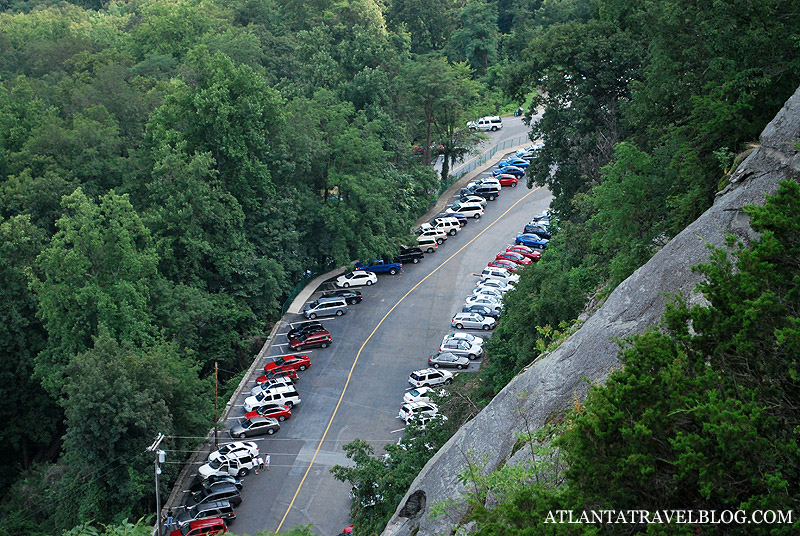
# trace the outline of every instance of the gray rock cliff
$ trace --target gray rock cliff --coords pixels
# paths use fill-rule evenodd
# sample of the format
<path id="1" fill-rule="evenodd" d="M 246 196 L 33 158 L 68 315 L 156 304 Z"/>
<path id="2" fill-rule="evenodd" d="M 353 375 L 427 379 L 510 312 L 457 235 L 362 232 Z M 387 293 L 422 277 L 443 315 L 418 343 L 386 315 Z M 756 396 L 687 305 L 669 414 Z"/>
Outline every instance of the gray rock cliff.
<path id="1" fill-rule="evenodd" d="M 727 234 L 731 233 L 746 241 L 752 236 L 748 217 L 741 209 L 748 204 L 764 204 L 766 194 L 775 192 L 780 180 L 799 176 L 800 154 L 795 145 L 800 141 L 800 88 L 760 135 L 760 146 L 742 163 L 731 177 L 730 185 L 718 195 L 713 206 L 672 240 L 647 263 L 636 271 L 613 292 L 599 310 L 585 321 L 582 327 L 554 351 L 533 363 L 502 390 L 483 411 L 458 431 L 426 465 L 413 483 L 384 532 L 382 536 L 429 536 L 452 533 L 462 522 L 465 507 L 459 501 L 464 490 L 456 477 L 466 466 L 467 452 L 481 460 L 486 456 L 485 468 L 488 472 L 510 461 L 516 432 L 524 430 L 520 412 L 524 412 L 529 426 L 542 427 L 549 417 L 569 407 L 575 398 L 583 399 L 588 388 L 586 379 L 601 382 L 619 363 L 616 356 L 619 348 L 616 340 L 641 332 L 660 321 L 668 295 L 682 292 L 691 301 L 699 297 L 693 292 L 700 278 L 690 268 L 708 259 L 707 243 L 721 247 Z M 431 519 L 430 514 L 433 505 L 446 500 L 456 501 L 446 515 Z"/>

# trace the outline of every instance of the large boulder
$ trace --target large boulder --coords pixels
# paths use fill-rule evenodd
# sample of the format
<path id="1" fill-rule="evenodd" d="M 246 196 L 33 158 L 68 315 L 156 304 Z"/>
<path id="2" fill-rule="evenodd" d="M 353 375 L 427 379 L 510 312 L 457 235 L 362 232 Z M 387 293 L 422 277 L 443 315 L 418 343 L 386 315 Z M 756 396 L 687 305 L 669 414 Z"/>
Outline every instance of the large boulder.
<path id="1" fill-rule="evenodd" d="M 742 207 L 752 204 L 764 204 L 766 194 L 776 192 L 779 181 L 798 174 L 800 167 L 800 88 L 761 134 L 759 147 L 742 163 L 731 177 L 730 185 L 718 195 L 713 206 L 614 290 L 603 305 L 570 337 L 549 355 L 542 356 L 522 372 L 500 392 L 484 410 L 459 430 L 426 465 L 414 481 L 382 536 L 431 536 L 450 533 L 464 522 L 465 506 L 461 500 L 464 490 L 457 477 L 466 467 L 467 459 L 480 460 L 489 472 L 508 462 L 517 439 L 515 434 L 529 427 L 538 428 L 570 406 L 576 398 L 582 401 L 588 389 L 587 381 L 602 382 L 613 369 L 619 366 L 617 340 L 643 331 L 659 322 L 669 295 L 681 292 L 691 301 L 700 298 L 694 291 L 700 277 L 690 267 L 708 260 L 708 244 L 723 247 L 726 235 L 733 234 L 746 242 L 754 235 Z M 446 514 L 431 518 L 431 510 L 437 503 L 453 501 Z"/>

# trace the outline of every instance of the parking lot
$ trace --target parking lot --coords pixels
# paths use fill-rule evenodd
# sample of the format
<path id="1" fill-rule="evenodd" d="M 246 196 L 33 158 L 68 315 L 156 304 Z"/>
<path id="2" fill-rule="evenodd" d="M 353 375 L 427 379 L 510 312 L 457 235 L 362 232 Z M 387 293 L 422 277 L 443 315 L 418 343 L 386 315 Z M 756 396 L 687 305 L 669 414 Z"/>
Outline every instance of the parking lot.
<path id="1" fill-rule="evenodd" d="M 331 347 L 298 352 L 310 356 L 311 367 L 300 373 L 295 383 L 302 399 L 277 434 L 253 438 L 271 458 L 271 470 L 245 477 L 242 504 L 236 509 L 237 517 L 229 529 L 238 534 L 255 534 L 262 530 L 285 530 L 297 524 L 312 524 L 314 532 L 325 535 L 337 534 L 349 523 L 349 485 L 335 480 L 328 471 L 333 464 L 349 464 L 341 446 L 357 437 L 370 442 L 380 454 L 383 445 L 397 440 L 403 429 L 403 422 L 397 417 L 410 371 L 427 367 L 427 357 L 437 351 L 443 336 L 450 331 L 450 321 L 475 286 L 476 276 L 504 245 L 512 243 L 530 217 L 547 209 L 551 195 L 542 189 L 532 191 L 522 186 L 516 188 L 504 187 L 499 198 L 489 203 L 482 219 L 472 220 L 454 237 L 450 237 L 435 253 L 427 254 L 420 264 L 406 264 L 398 275 L 380 274 L 376 284 L 357 288 L 364 294 L 362 303 L 349 306 L 347 314 L 319 319 L 334 339 Z M 264 362 L 290 352 L 285 335 L 292 323 L 305 320 L 300 314 L 286 314 Z M 243 415 L 241 406 L 249 389 L 236 400 L 230 419 Z M 219 439 L 227 439 L 227 431 L 222 431 Z M 480 359 L 470 367 L 477 371 Z M 315 292 L 310 299 L 321 296 Z"/>

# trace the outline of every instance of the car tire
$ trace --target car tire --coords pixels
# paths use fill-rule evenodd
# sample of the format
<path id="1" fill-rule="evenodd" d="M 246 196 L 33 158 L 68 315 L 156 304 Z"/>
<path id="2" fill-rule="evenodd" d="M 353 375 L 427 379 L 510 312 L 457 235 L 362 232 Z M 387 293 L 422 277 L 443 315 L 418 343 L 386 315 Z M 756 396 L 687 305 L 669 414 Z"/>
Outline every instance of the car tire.
<path id="1" fill-rule="evenodd" d="M 286 420 L 286 417 L 284 415 L 280 415 L 278 418 L 279 422 L 282 422 Z"/>
<path id="2" fill-rule="evenodd" d="M 468 357 L 470 360 L 474 360 L 477 359 L 477 355 L 473 354 L 469 354 Z"/>
<path id="3" fill-rule="evenodd" d="M 440 238 L 437 238 L 436 240 L 437 244 L 442 245 L 444 243 L 444 239 Z"/>
<path id="4" fill-rule="evenodd" d="M 243 439 L 247 436 L 246 435 L 245 433 L 240 433 L 239 435 L 238 433 L 238 438 Z"/>
<path id="5" fill-rule="evenodd" d="M 393 268 L 391 268 L 389 273 L 392 275 L 395 275 L 397 273 L 397 269 Z"/>
<path id="6" fill-rule="evenodd" d="M 303 371 L 307 368 L 306 367 L 305 365 L 300 365 L 298 368 L 298 370 Z"/>
<path id="7" fill-rule="evenodd" d="M 488 325 L 483 325 L 482 328 L 483 330 L 488 331 L 492 328 Z"/>
<path id="8" fill-rule="evenodd" d="M 353 305 L 357 303 L 357 300 L 355 299 L 351 299 L 346 302 L 350 305 Z"/>
<path id="9" fill-rule="evenodd" d="M 493 132 L 497 130 L 497 127 L 496 126 L 492 126 L 491 131 Z"/>
<path id="10" fill-rule="evenodd" d="M 420 261 L 420 259 L 419 258 L 415 258 L 411 261 L 415 264 L 419 263 Z"/>
<path id="11" fill-rule="evenodd" d="M 370 280 L 369 279 L 366 283 L 367 286 L 370 286 L 374 283 Z"/>
<path id="12" fill-rule="evenodd" d="M 512 188 L 513 187 L 516 187 L 517 186 L 517 182 L 515 182 L 511 183 Z"/>
<path id="13" fill-rule="evenodd" d="M 433 253 L 434 251 L 435 250 L 431 247 L 429 247 L 427 251 L 427 253 Z"/>
<path id="14" fill-rule="evenodd" d="M 249 473 L 249 469 L 247 468 L 243 468 L 239 470 L 238 475 L 240 477 L 248 476 L 246 475 Z"/>
<path id="15" fill-rule="evenodd" d="M 269 435 L 273 435 L 274 434 L 276 430 L 271 428 L 267 430 L 267 434 Z"/>
<path id="16" fill-rule="evenodd" d="M 315 313 L 311 313 L 310 315 L 309 313 L 309 319 L 313 320 L 317 318 L 317 315 Z"/>
<path id="17" fill-rule="evenodd" d="M 463 365 L 459 364 L 455 367 L 459 370 L 462 370 L 464 368 Z"/>
<path id="18" fill-rule="evenodd" d="M 342 287 L 345 288 L 349 288 L 350 284 L 347 282 L 346 282 L 342 284 Z"/>
<path id="19" fill-rule="evenodd" d="M 452 236 L 455 236 L 457 232 L 455 229 L 451 229 L 449 233 L 451 237 Z"/>
<path id="20" fill-rule="evenodd" d="M 329 343 L 323 343 L 319 346 L 324 349 L 325 348 L 327 348 L 328 344 Z"/>
<path id="21" fill-rule="evenodd" d="M 335 314 L 337 315 L 335 316 L 342 316 L 344 314 L 342 310 L 340 309 L 338 310 L 337 310 Z"/>
<path id="22" fill-rule="evenodd" d="M 458 329 L 463 329 L 463 325 L 461 323 L 457 323 L 455 327 Z"/>
<path id="23" fill-rule="evenodd" d="M 474 219 L 480 219 L 481 215 L 478 213 L 477 212 L 474 216 Z"/>
<path id="24" fill-rule="evenodd" d="M 453 380 L 450 378 L 449 378 L 444 381 L 444 384 L 448 385 L 452 383 Z"/>
<path id="25" fill-rule="evenodd" d="M 437 363 L 435 363 L 434 362 L 433 367 L 438 369 L 441 366 Z"/>

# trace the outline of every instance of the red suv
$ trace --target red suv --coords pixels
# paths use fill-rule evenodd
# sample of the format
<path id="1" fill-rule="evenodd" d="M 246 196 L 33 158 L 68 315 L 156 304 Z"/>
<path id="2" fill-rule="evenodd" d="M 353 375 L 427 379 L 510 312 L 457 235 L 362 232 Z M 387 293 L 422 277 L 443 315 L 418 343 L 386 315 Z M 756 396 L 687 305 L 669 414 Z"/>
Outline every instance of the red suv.
<path id="1" fill-rule="evenodd" d="M 325 330 L 307 334 L 296 339 L 292 339 L 288 344 L 293 351 L 316 347 L 325 348 L 332 343 L 332 338 L 329 332 Z"/>
<path id="2" fill-rule="evenodd" d="M 228 532 L 225 522 L 220 518 L 209 518 L 193 521 L 186 524 L 182 527 L 171 532 L 169 536 L 211 536 Z"/>

